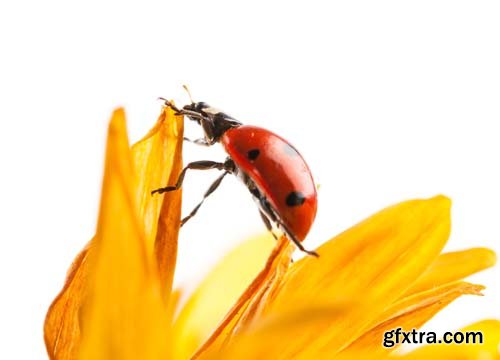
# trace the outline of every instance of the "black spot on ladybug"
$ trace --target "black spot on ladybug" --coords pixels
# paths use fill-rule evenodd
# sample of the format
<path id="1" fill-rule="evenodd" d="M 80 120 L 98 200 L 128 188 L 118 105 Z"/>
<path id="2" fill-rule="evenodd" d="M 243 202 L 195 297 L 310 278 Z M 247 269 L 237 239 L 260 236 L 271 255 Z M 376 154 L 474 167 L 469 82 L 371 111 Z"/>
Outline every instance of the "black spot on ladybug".
<path id="1" fill-rule="evenodd" d="M 305 201 L 305 197 L 302 193 L 293 191 L 289 193 L 286 199 L 286 204 L 291 207 L 295 206 L 299 206 L 303 204 Z"/>
<path id="2" fill-rule="evenodd" d="M 291 145 L 287 143 L 285 143 L 283 149 L 286 154 L 290 156 L 299 156 L 299 154 L 297 150 Z"/>
<path id="3" fill-rule="evenodd" d="M 257 159 L 257 158 L 260 154 L 260 150 L 258 149 L 251 149 L 253 150 L 249 150 L 247 154 L 249 159 L 253 161 L 253 160 Z"/>

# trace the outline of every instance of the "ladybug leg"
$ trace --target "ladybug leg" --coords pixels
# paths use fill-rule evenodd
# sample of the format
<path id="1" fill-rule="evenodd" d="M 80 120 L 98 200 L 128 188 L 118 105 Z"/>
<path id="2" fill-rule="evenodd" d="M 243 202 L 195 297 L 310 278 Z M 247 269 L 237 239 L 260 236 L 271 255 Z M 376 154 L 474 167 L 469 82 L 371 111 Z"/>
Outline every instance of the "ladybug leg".
<path id="1" fill-rule="evenodd" d="M 162 97 L 160 97 L 157 99 L 163 101 L 165 106 L 169 107 L 175 111 L 176 115 L 186 115 L 197 119 L 198 120 L 202 120 L 204 117 L 202 115 L 197 112 L 189 110 L 177 108 L 171 101 Z"/>
<path id="2" fill-rule="evenodd" d="M 182 114 L 182 110 L 176 107 L 171 101 L 167 99 L 162 97 L 158 97 L 158 101 L 159 100 L 163 101 L 165 106 L 172 108 L 176 113 L 176 115 L 178 115 Z"/>
<path id="3" fill-rule="evenodd" d="M 274 222 L 276 223 L 281 230 L 283 230 L 288 239 L 292 241 L 297 247 L 301 251 L 307 254 L 312 256 L 319 257 L 319 253 L 305 249 L 301 242 L 292 234 L 282 222 L 280 218 L 276 214 L 274 210 L 271 207 L 267 200 L 261 195 L 259 199 L 260 205 L 262 210 L 265 214 L 267 216 Z"/>
<path id="4" fill-rule="evenodd" d="M 186 141 L 199 145 L 204 146 L 210 146 L 210 145 L 204 138 L 194 139 L 190 139 L 186 137 L 184 137 L 183 140 Z"/>
<path id="5" fill-rule="evenodd" d="M 226 171 L 214 181 L 209 188 L 205 193 L 202 200 L 200 202 L 190 213 L 190 214 L 183 218 L 181 222 L 181 226 L 182 226 L 190 219 L 195 215 L 207 197 L 215 191 L 219 186 L 225 176 L 231 172 L 227 171 Z"/>
<path id="6" fill-rule="evenodd" d="M 286 231 L 284 231 L 288 239 L 290 239 L 296 245 L 299 250 L 307 254 L 315 257 L 319 257 L 319 255 L 317 252 L 305 249 L 301 242 L 292 234 L 290 233 L 282 223 L 278 221 L 278 224 Z"/>
<path id="7" fill-rule="evenodd" d="M 271 233 L 275 240 L 278 240 L 278 238 L 276 234 L 274 233 L 271 222 L 264 212 L 260 211 L 259 212 L 261 217 L 268 231 Z"/>
<path id="8" fill-rule="evenodd" d="M 195 111 L 183 109 L 179 109 L 178 114 L 186 115 L 187 116 L 197 120 L 206 120 L 206 117 L 199 113 Z"/>
<path id="9" fill-rule="evenodd" d="M 211 161 L 197 161 L 188 163 L 185 167 L 181 172 L 175 185 L 156 189 L 151 192 L 152 195 L 156 193 L 163 194 L 161 193 L 178 190 L 182 185 L 186 173 L 188 169 L 201 170 L 207 170 L 214 169 L 223 170 L 225 169 L 229 171 L 227 161 L 223 163 Z"/>

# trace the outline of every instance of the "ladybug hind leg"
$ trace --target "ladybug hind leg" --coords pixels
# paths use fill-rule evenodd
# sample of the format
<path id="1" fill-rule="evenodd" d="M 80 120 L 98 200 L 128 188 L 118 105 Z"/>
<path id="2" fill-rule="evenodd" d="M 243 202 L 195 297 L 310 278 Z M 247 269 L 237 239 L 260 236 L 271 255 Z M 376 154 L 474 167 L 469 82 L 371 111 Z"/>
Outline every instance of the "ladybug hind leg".
<path id="1" fill-rule="evenodd" d="M 288 239 L 292 241 L 297 247 L 301 251 L 307 254 L 315 257 L 319 257 L 318 253 L 314 251 L 308 250 L 302 245 L 301 241 L 297 239 L 293 233 L 289 231 L 287 227 L 283 223 L 264 196 L 260 195 L 259 200 L 261 216 L 265 223 L 268 230 L 272 231 L 272 227 L 270 221 L 274 222 L 277 226 L 280 229 L 284 232 Z"/>
<path id="2" fill-rule="evenodd" d="M 225 176 L 231 172 L 227 171 L 226 171 L 216 179 L 205 193 L 202 199 L 198 204 L 190 213 L 190 214 L 185 217 L 181 220 L 181 226 L 182 226 L 190 219 L 194 216 L 195 216 L 197 212 L 203 203 L 204 203 L 205 199 L 217 189 Z"/>
<path id="3" fill-rule="evenodd" d="M 274 233 L 271 221 L 270 220 L 265 213 L 260 210 L 259 211 L 260 215 L 268 231 L 271 233 L 275 240 L 278 240 L 278 238 L 276 234 Z"/>
<path id="4" fill-rule="evenodd" d="M 307 254 L 315 257 L 319 257 L 319 255 L 316 251 L 308 250 L 304 247 L 300 241 L 290 232 L 288 230 L 285 226 L 285 225 L 280 222 L 278 222 L 279 227 L 283 229 L 284 232 L 288 239 L 292 241 L 296 245 L 299 250 Z"/>

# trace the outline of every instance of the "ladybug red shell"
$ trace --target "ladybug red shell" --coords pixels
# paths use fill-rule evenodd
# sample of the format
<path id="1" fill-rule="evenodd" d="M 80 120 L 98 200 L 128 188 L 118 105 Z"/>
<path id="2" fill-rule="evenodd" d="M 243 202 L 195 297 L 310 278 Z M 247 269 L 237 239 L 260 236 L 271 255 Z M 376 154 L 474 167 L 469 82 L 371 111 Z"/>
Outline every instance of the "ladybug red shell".
<path id="1" fill-rule="evenodd" d="M 182 221 L 181 226 L 194 216 L 204 201 L 219 186 L 226 174 L 234 174 L 242 180 L 257 202 L 261 216 L 268 230 L 272 232 L 272 223 L 286 234 L 297 246 L 301 250 L 311 255 L 318 256 L 316 252 L 306 250 L 301 243 L 307 235 L 315 219 L 317 208 L 317 193 L 311 172 L 302 156 L 289 142 L 273 132 L 256 126 L 244 125 L 230 116 L 202 102 L 194 103 L 179 109 L 166 100 L 166 105 L 171 107 L 178 113 L 186 116 L 200 125 L 204 132 L 204 138 L 191 141 L 198 144 L 208 146 L 220 142 L 229 156 L 224 162 L 204 161 L 197 161 L 187 164 L 182 171 L 176 184 L 155 190 L 151 193 L 160 193 L 177 190 L 181 187 L 187 169 L 205 170 L 212 169 L 224 170 L 223 174 L 207 190 L 202 201 Z"/>
<path id="2" fill-rule="evenodd" d="M 277 215 L 281 218 L 283 225 L 300 241 L 304 240 L 311 227 L 316 215 L 317 207 L 317 197 L 316 188 L 310 171 L 304 159 L 294 147 L 281 137 L 268 130 L 254 126 L 244 125 L 227 130 L 222 137 L 221 142 L 226 151 L 238 167 L 254 181 L 257 187 L 265 197 Z"/>

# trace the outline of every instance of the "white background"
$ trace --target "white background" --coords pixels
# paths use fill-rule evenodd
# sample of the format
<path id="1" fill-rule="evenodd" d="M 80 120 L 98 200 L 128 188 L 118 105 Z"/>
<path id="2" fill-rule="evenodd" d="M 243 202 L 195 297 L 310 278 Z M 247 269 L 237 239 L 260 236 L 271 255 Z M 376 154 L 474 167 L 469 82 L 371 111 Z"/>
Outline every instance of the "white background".
<path id="1" fill-rule="evenodd" d="M 310 249 L 382 207 L 410 198 L 445 194 L 453 198 L 453 231 L 447 250 L 486 245 L 500 252 L 499 206 L 500 202 L 499 138 L 500 98 L 500 3 L 493 1 L 416 1 L 264 3 L 209 2 L 71 2 L 45 1 L 3 1 L 0 6 L 0 237 L 0 277 L 1 283 L 0 332 L 2 359 L 45 359 L 41 325 L 48 305 L 61 288 L 69 263 L 94 233 L 101 182 L 106 127 L 112 109 L 120 105 L 126 106 L 131 141 L 139 139 L 154 122 L 161 108 L 157 96 L 173 98 L 181 105 L 188 100 L 180 85 L 188 83 L 196 100 L 207 101 L 246 122 L 266 127 L 287 137 L 304 155 L 320 185 L 318 218 L 306 242 Z M 257 212 L 243 186 L 231 177 L 182 231 L 178 282 L 191 287 L 223 253 L 249 235 L 264 230 Z M 484 317 L 500 317 L 499 267 L 472 279 L 488 286 L 485 298 L 469 297 L 461 298 L 430 322 L 428 329 L 447 331 Z M 216 174 L 189 174 L 186 182 L 185 213 L 193 207 Z M 185 160 L 225 158 L 220 149 L 205 149 L 185 144 Z M 186 134 L 195 138 L 200 130 L 190 125 Z"/>

